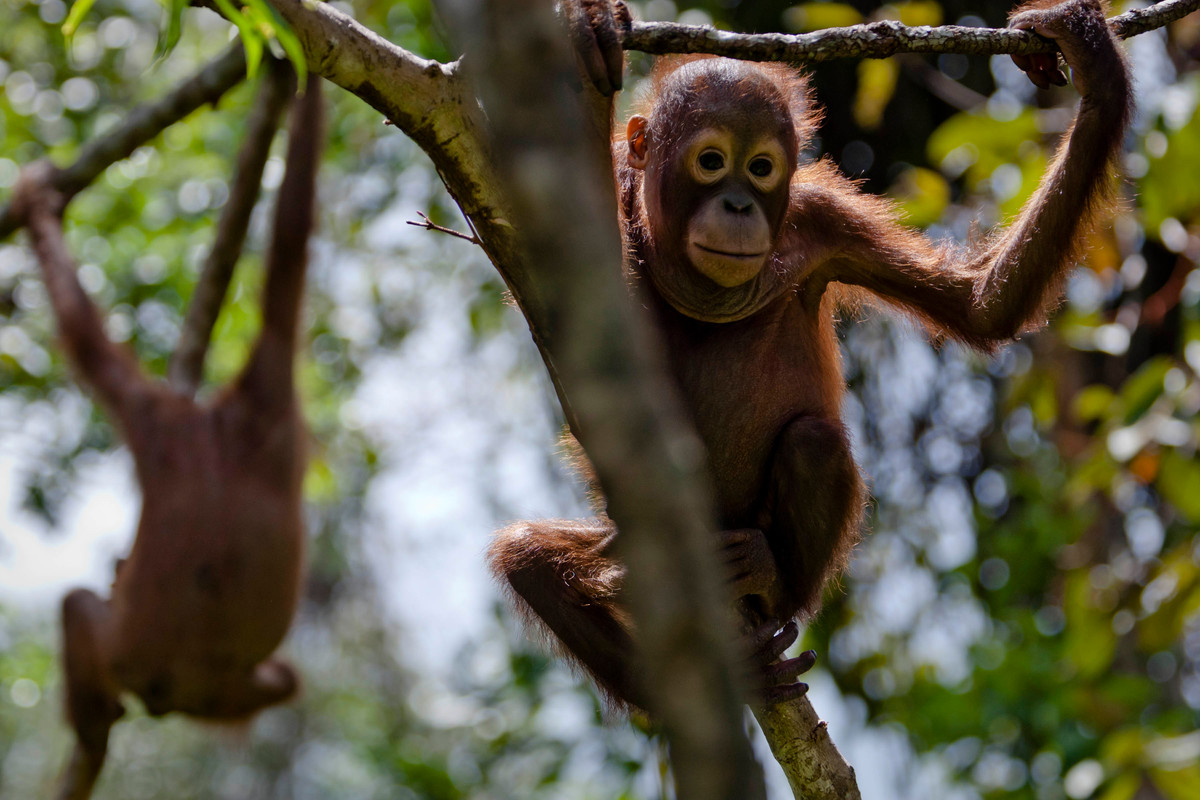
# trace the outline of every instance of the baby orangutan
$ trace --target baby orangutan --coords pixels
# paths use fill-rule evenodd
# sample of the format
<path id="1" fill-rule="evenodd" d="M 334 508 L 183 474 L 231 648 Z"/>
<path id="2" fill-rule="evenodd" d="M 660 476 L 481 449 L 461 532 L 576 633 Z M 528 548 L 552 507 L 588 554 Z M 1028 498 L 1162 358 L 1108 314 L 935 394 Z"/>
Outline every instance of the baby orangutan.
<path id="1" fill-rule="evenodd" d="M 152 716 L 177 711 L 208 720 L 241 720 L 294 694 L 298 680 L 289 665 L 271 655 L 286 634 L 298 600 L 304 547 L 300 484 L 305 470 L 305 429 L 294 388 L 293 364 L 313 210 L 315 176 L 323 134 L 319 79 L 313 77 L 293 109 L 285 177 L 278 194 L 262 306 L 262 331 L 243 371 L 212 404 L 203 406 L 144 375 L 130 352 L 106 338 L 101 315 L 80 286 L 62 235 L 63 200 L 52 187 L 52 167 L 41 162 L 23 172 L 12 201 L 28 228 L 57 321 L 62 344 L 76 372 L 115 421 L 134 458 L 144 501 L 133 550 L 118 568 L 109 601 L 84 588 L 71 592 L 63 601 L 63 643 L 67 714 L 78 739 L 63 781 L 60 798 L 87 798 L 104 762 L 110 726 L 122 715 L 121 692 L 136 693 Z"/>
<path id="2" fill-rule="evenodd" d="M 633 294 L 657 324 L 676 383 L 707 450 L 721 531 L 716 538 L 739 608 L 757 631 L 750 640 L 759 699 L 771 703 L 795 697 L 808 688 L 794 679 L 812 664 L 812 654 L 774 664 L 798 634 L 793 618 L 816 614 L 826 582 L 843 568 L 860 531 L 865 492 L 839 412 L 844 386 L 833 320 L 838 284 L 891 302 L 923 319 L 932 330 L 987 350 L 1041 321 L 1097 212 L 1106 202 L 1132 105 L 1129 70 L 1096 0 L 1027 4 L 1012 17 L 1010 24 L 1054 40 L 1061 49 L 1082 99 L 1074 124 L 1036 191 L 1009 228 L 971 246 L 934 243 L 918 231 L 904 227 L 890 204 L 862 192 L 829 162 L 801 163 L 798 158 L 818 121 L 804 76 L 783 66 L 704 57 L 664 59 L 656 66 L 645 98 L 614 145 L 615 170 Z M 490 552 L 491 566 L 530 618 L 541 622 L 608 695 L 620 702 L 646 707 L 631 658 L 632 632 L 621 599 L 624 567 L 611 556 L 615 526 L 603 517 L 588 521 L 549 520 L 514 524 L 497 535 Z M 629 19 L 622 5 L 605 0 L 577 0 L 563 5 L 586 73 L 603 94 L 621 85 L 620 27 Z M 1015 59 L 1038 86 L 1066 83 L 1053 55 Z"/>

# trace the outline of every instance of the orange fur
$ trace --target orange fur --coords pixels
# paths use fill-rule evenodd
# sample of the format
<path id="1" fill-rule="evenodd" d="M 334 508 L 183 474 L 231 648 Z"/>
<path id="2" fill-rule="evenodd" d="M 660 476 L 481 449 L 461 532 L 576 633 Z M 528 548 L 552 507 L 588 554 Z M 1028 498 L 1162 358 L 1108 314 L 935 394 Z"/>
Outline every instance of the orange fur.
<path id="1" fill-rule="evenodd" d="M 798 155 L 819 120 L 804 77 L 785 67 L 704 57 L 668 58 L 657 64 L 631 123 L 636 141 L 612 138 L 630 281 L 636 298 L 657 324 L 678 391 L 707 450 L 719 523 L 718 544 L 740 607 L 750 622 L 783 625 L 794 616 L 816 614 L 825 585 L 843 569 L 858 537 L 866 494 L 839 416 L 844 386 L 832 316 L 838 303 L 877 299 L 917 316 L 936 335 L 953 337 L 986 350 L 1042 322 L 1089 227 L 1110 201 L 1113 172 L 1131 109 L 1128 70 L 1094 0 L 1071 0 L 1018 15 L 1018 20 L 1058 38 L 1084 95 L 1079 116 L 1037 190 L 1008 229 L 963 245 L 931 242 L 922 232 L 901 225 L 893 203 L 864 193 L 827 159 L 798 165 Z M 628 654 L 633 635 L 619 601 L 623 568 L 609 553 L 616 531 L 607 517 L 588 522 L 545 521 L 514 524 L 500 533 L 489 554 L 494 573 L 513 590 L 526 617 L 543 625 L 607 693 L 639 706 L 641 689 Z M 787 153 L 786 182 L 756 182 L 749 167 L 767 153 Z M 765 697 L 795 696 L 795 686 L 775 686 Z M 1038 60 L 1039 80 L 1050 74 Z"/>
<path id="2" fill-rule="evenodd" d="M 128 351 L 105 338 L 100 314 L 80 286 L 62 237 L 61 206 L 41 167 L 25 172 L 15 193 L 26 220 L 58 322 L 62 343 L 78 374 L 118 424 L 133 455 L 144 498 L 133 552 L 120 564 L 109 601 L 85 589 L 71 592 L 63 601 L 63 648 L 68 717 L 78 735 L 75 752 L 65 774 L 60 798 L 86 799 L 103 764 L 110 726 L 122 715 L 121 692 L 136 693 L 153 716 L 178 710 L 205 720 L 235 722 L 293 695 L 299 682 L 291 667 L 272 655 L 288 630 L 300 591 L 305 543 L 300 491 L 305 465 L 305 430 L 294 389 L 293 368 L 298 311 L 303 289 L 322 125 L 319 79 L 313 78 L 293 114 L 285 178 L 280 189 L 267 265 L 262 332 L 242 373 L 209 407 L 146 377 Z"/>

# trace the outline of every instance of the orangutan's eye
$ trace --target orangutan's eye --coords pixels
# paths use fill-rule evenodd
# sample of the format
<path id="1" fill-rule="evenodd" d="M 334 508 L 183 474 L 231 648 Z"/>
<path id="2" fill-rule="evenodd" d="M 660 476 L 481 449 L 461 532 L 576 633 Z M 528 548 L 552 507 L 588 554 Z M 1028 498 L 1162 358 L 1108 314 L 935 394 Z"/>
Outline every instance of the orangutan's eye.
<path id="1" fill-rule="evenodd" d="M 748 169 L 753 176 L 764 178 L 770 175 L 773 169 L 773 164 L 771 160 L 766 158 L 756 158 L 750 162 Z"/>
<path id="2" fill-rule="evenodd" d="M 725 161 L 721 153 L 711 150 L 701 153 L 698 159 L 698 164 L 704 171 L 714 172 L 723 168 Z"/>

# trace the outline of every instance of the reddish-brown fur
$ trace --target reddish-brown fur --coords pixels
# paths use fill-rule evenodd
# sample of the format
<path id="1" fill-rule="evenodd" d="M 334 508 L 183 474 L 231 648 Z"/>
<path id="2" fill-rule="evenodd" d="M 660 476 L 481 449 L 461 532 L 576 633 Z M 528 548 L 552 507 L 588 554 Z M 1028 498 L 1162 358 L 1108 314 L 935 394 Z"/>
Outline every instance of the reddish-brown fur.
<path id="1" fill-rule="evenodd" d="M 796 166 L 796 156 L 817 120 L 803 77 L 783 68 L 718 59 L 670 59 L 659 64 L 640 113 L 614 147 L 630 274 L 636 296 L 655 318 L 686 407 L 708 450 L 724 554 L 741 608 L 752 619 L 782 625 L 795 615 L 816 613 L 826 580 L 842 569 L 859 533 L 865 494 L 839 415 L 843 385 L 832 317 L 833 285 L 871 294 L 921 317 L 932 330 L 987 350 L 1042 321 L 1084 232 L 1108 197 L 1131 106 L 1128 72 L 1095 0 L 1074 0 L 1016 13 L 1012 23 L 1059 40 L 1083 97 L 1076 121 L 1036 192 L 1009 229 L 968 247 L 930 242 L 921 232 L 903 227 L 888 202 L 862 193 L 827 160 Z M 622 568 L 608 553 L 615 531 L 604 517 L 590 522 L 545 521 L 519 523 L 500 532 L 489 553 L 493 569 L 520 598 L 519 605 L 548 628 L 609 694 L 640 706 L 639 685 L 629 666 L 630 629 L 619 600 Z M 687 252 L 697 239 L 690 224 L 719 201 L 725 203 L 728 237 L 704 228 L 700 235 L 755 243 L 748 215 L 769 221 L 770 254 L 759 272 L 743 283 L 714 283 Z M 738 171 L 764 136 L 777 137 L 789 157 L 786 192 L 754 191 L 752 179 Z M 711 139 L 727 166 L 706 184 L 688 153 Z M 721 246 L 735 276 L 757 244 Z M 779 674 L 763 678 L 768 700 L 788 695 Z"/>
<path id="2" fill-rule="evenodd" d="M 262 331 L 243 373 L 210 405 L 203 406 L 144 375 L 130 353 L 105 337 L 101 315 L 80 286 L 62 236 L 62 201 L 51 189 L 44 164 L 26 171 L 15 193 L 15 207 L 22 208 L 58 322 L 62 344 L 82 381 L 88 385 L 118 425 L 134 457 L 144 502 L 133 550 L 118 570 L 109 601 L 83 589 L 70 592 L 62 604 L 68 715 L 79 740 L 60 795 L 64 798 L 86 798 L 103 764 L 110 726 L 124 713 L 118 696 L 126 690 L 138 695 L 151 715 L 180 711 L 205 719 L 238 720 L 294 694 L 298 682 L 290 666 L 272 655 L 289 628 L 298 597 L 304 549 L 301 486 L 305 465 L 305 431 L 293 385 L 293 363 L 322 126 L 319 81 L 313 78 L 293 114 L 286 173 L 279 195 L 267 264 Z"/>

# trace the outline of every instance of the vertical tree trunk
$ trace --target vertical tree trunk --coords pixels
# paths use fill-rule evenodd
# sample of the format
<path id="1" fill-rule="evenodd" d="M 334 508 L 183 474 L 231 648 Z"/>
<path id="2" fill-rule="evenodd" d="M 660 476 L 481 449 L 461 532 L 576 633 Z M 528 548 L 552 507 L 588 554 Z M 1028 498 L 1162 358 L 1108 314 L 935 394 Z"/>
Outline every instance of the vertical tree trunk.
<path id="1" fill-rule="evenodd" d="M 714 514 L 705 482 L 702 444 L 683 422 L 680 404 L 649 321 L 632 306 L 624 280 L 615 191 L 606 132 L 600 137 L 576 88 L 579 82 L 575 59 L 549 1 L 495 0 L 487 3 L 445 3 L 466 41 L 467 65 L 480 87 L 493 154 L 525 257 L 523 271 L 505 275 L 557 380 L 569 421 L 594 465 L 618 529 L 621 556 L 628 566 L 627 590 L 639 647 L 638 657 L 652 711 L 662 723 L 669 745 L 679 798 L 750 800 L 766 796 L 763 776 L 744 731 L 731 616 L 715 563 Z"/>

